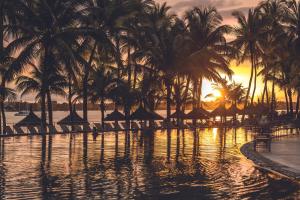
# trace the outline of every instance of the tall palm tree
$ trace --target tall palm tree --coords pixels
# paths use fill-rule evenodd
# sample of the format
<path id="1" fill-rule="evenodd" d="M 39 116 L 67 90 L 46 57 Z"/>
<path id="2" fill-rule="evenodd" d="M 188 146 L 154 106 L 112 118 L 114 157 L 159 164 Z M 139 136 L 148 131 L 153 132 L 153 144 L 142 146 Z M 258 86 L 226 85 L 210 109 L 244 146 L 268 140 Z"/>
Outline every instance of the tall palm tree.
<path id="1" fill-rule="evenodd" d="M 192 77 L 194 83 L 195 93 L 198 88 L 199 104 L 202 91 L 202 83 L 203 79 L 217 81 L 222 80 L 218 72 L 223 72 L 231 77 L 232 73 L 229 67 L 229 63 L 230 55 L 233 55 L 234 49 L 226 44 L 225 34 L 228 34 L 230 31 L 230 27 L 226 25 L 222 25 L 222 17 L 215 8 L 194 8 L 191 10 L 186 12 L 185 19 L 187 24 L 188 32 L 187 34 L 190 40 L 190 55 L 187 60 L 189 68 L 184 70 L 189 71 L 189 77 Z M 197 102 L 197 106 L 199 105 Z"/>
<path id="2" fill-rule="evenodd" d="M 263 27 L 263 22 L 259 16 L 256 10 L 249 9 L 247 19 L 242 12 L 233 12 L 233 16 L 237 19 L 238 25 L 233 28 L 233 34 L 237 37 L 231 43 L 235 48 L 240 50 L 240 52 L 237 56 L 237 62 L 243 62 L 246 60 L 250 60 L 251 64 L 251 71 L 249 83 L 245 101 L 244 107 L 248 107 L 248 99 L 251 90 L 253 78 L 254 78 L 254 83 L 253 94 L 255 93 L 256 85 L 257 67 L 258 59 L 261 53 L 261 48 L 259 43 L 261 36 Z M 254 95 L 252 95 L 251 104 L 253 104 L 254 99 Z"/>
<path id="3" fill-rule="evenodd" d="M 67 42 L 66 38 L 70 38 L 72 39 L 84 34 L 80 28 L 79 17 L 82 11 L 86 6 L 85 1 L 77 0 L 45 0 L 43 1 L 23 1 L 24 8 L 25 7 L 20 26 L 23 27 L 22 31 L 23 31 L 22 35 L 16 39 L 7 46 L 8 53 L 14 53 L 18 51 L 18 55 L 11 65 L 12 69 L 12 77 L 19 73 L 29 64 L 38 61 L 40 66 L 42 66 L 44 71 L 52 71 L 52 55 L 57 54 L 65 54 L 65 52 L 72 52 Z M 42 116 L 41 114 L 43 128 L 45 128 L 46 120 L 45 106 L 46 98 L 46 88 L 42 88 L 40 94 L 42 110 Z M 42 73 L 40 74 L 46 76 L 48 73 Z M 47 79 L 47 76 L 40 79 L 43 80 Z"/>

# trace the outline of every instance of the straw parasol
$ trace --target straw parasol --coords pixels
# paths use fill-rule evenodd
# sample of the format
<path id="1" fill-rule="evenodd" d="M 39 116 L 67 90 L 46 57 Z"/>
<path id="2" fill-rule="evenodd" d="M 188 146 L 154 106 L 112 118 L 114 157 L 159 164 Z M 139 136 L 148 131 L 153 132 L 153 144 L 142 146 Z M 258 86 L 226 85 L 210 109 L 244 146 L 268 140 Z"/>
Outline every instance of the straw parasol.
<path id="1" fill-rule="evenodd" d="M 135 112 L 131 114 L 130 119 L 133 120 L 163 120 L 164 118 L 158 114 L 154 112 L 148 111 L 143 107 L 139 107 Z"/>
<path id="2" fill-rule="evenodd" d="M 125 116 L 120 112 L 118 110 L 114 110 L 113 112 L 107 115 L 104 119 L 104 121 L 123 121 L 125 120 Z"/>
<path id="3" fill-rule="evenodd" d="M 242 112 L 239 108 L 238 109 L 236 105 L 231 105 L 231 107 L 226 110 L 226 114 L 229 115 L 234 116 L 232 115 L 240 114 Z"/>
<path id="4" fill-rule="evenodd" d="M 16 124 L 15 126 L 19 127 L 26 126 L 40 126 L 42 122 L 41 118 L 40 118 L 33 112 L 32 107 L 30 107 L 30 111 L 28 115 Z"/>
<path id="5" fill-rule="evenodd" d="M 75 109 L 75 106 L 73 110 L 68 116 L 67 116 L 58 122 L 57 124 L 62 125 L 80 125 L 89 124 L 88 122 L 83 119 L 83 118 L 79 116 Z"/>
<path id="6" fill-rule="evenodd" d="M 186 114 L 182 111 L 180 110 L 178 113 L 177 111 L 170 115 L 171 120 L 172 119 L 176 119 L 178 117 L 181 119 L 186 119 L 187 115 L 188 114 Z"/>
<path id="7" fill-rule="evenodd" d="M 190 113 L 187 114 L 186 119 L 209 119 L 209 117 L 206 113 L 207 111 L 204 112 L 202 108 L 195 108 L 197 109 L 193 109 Z"/>
<path id="8" fill-rule="evenodd" d="M 225 116 L 227 111 L 225 107 L 225 105 L 219 105 L 216 109 L 211 112 L 211 115 L 214 116 Z"/>

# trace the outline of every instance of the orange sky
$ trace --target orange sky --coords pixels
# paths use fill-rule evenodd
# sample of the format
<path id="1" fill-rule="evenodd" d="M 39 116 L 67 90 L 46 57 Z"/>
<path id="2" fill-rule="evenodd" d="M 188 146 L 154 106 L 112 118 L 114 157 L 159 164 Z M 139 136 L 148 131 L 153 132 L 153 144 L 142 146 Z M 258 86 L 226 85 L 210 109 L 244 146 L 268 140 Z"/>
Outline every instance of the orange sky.
<path id="1" fill-rule="evenodd" d="M 245 13 L 251 8 L 255 7 L 259 4 L 260 0 L 155 0 L 159 3 L 167 2 L 168 5 L 172 7 L 170 12 L 173 12 L 180 16 L 184 15 L 184 12 L 190 8 L 197 6 L 197 7 L 206 6 L 215 6 L 222 15 L 224 20 L 224 24 L 232 25 L 233 27 L 236 23 L 236 20 L 231 16 L 232 12 L 237 10 L 241 11 Z M 248 87 L 249 80 L 249 76 L 251 71 L 250 69 L 250 65 L 248 62 L 244 63 L 237 67 L 235 62 L 232 62 L 231 67 L 235 74 L 232 79 L 237 83 L 243 83 L 244 87 Z M 207 96 L 206 95 L 214 92 L 209 82 L 205 81 L 203 85 L 203 96 Z M 260 96 L 262 94 L 263 86 L 260 78 L 258 78 L 257 92 L 256 94 Z"/>

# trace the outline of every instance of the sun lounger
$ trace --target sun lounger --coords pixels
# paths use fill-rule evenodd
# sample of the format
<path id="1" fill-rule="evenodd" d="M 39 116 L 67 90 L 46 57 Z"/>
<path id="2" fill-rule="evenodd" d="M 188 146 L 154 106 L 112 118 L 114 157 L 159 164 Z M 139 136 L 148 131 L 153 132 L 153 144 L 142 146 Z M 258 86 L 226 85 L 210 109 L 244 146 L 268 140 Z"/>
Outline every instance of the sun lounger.
<path id="1" fill-rule="evenodd" d="M 125 123 L 127 122 L 120 122 L 121 125 L 123 130 L 129 130 L 131 128 Z"/>
<path id="2" fill-rule="evenodd" d="M 154 128 L 156 129 L 160 129 L 162 127 L 160 123 L 161 122 L 155 121 L 154 124 Z"/>
<path id="3" fill-rule="evenodd" d="M 36 131 L 35 127 L 31 126 L 27 126 L 27 128 L 30 134 L 38 134 L 37 129 Z"/>
<path id="4" fill-rule="evenodd" d="M 15 131 L 16 129 L 16 134 L 25 134 L 25 133 L 21 127 L 15 126 L 14 127 Z"/>
<path id="5" fill-rule="evenodd" d="M 99 123 L 94 123 L 95 128 L 96 126 L 97 131 L 103 131 L 103 128 L 101 124 Z"/>
<path id="6" fill-rule="evenodd" d="M 138 124 L 137 122 L 131 122 L 131 129 L 133 130 L 137 130 L 141 129 Z"/>
<path id="7" fill-rule="evenodd" d="M 75 128 L 72 130 L 72 132 L 79 133 L 83 132 L 82 128 L 80 127 L 82 126 L 76 125 L 72 126 Z"/>
<path id="8" fill-rule="evenodd" d="M 92 132 L 92 130 L 90 126 L 91 125 L 86 124 L 84 125 L 83 126 L 83 131 L 86 132 Z"/>
<path id="9" fill-rule="evenodd" d="M 54 125 L 50 125 L 48 126 L 49 132 L 50 134 L 54 134 L 58 133 L 58 132 L 55 126 Z"/>
<path id="10" fill-rule="evenodd" d="M 105 123 L 104 126 L 104 131 L 110 132 L 108 131 L 114 131 L 114 127 L 109 123 Z"/>
<path id="11" fill-rule="evenodd" d="M 61 130 L 62 128 L 63 133 L 70 133 L 70 131 L 66 125 L 60 125 Z"/>
<path id="12" fill-rule="evenodd" d="M 14 132 L 10 126 L 6 126 L 5 131 L 6 131 L 6 135 L 14 135 Z"/>
<path id="13" fill-rule="evenodd" d="M 182 129 L 188 129 L 189 127 L 189 126 L 180 121 L 179 123 L 178 121 L 178 127 Z"/>
<path id="14" fill-rule="evenodd" d="M 116 131 L 120 131 L 124 130 L 120 125 L 118 122 L 113 123 L 114 125 L 114 130 Z"/>

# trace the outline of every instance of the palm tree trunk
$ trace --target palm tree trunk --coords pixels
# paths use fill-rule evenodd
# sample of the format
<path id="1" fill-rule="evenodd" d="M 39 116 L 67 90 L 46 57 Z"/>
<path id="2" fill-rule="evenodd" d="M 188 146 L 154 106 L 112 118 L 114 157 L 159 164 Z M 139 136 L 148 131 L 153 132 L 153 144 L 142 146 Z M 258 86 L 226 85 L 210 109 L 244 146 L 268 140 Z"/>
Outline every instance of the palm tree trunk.
<path id="1" fill-rule="evenodd" d="M 86 121 L 88 121 L 88 88 L 88 80 L 89 76 L 90 68 L 92 64 L 93 58 L 94 60 L 94 55 L 96 51 L 97 43 L 95 42 L 90 56 L 87 65 L 85 65 L 85 69 L 83 81 L 83 119 Z"/>
<path id="2" fill-rule="evenodd" d="M 291 88 L 288 88 L 287 92 L 289 100 L 289 106 L 290 104 L 289 111 L 290 109 L 290 114 L 293 115 L 293 102 L 292 95 L 293 97 Z"/>
<path id="3" fill-rule="evenodd" d="M 251 54 L 251 73 L 249 82 L 246 96 L 244 106 L 244 110 L 242 118 L 243 121 L 245 117 L 245 111 L 248 105 L 248 99 L 250 94 L 252 83 L 253 76 L 254 70 L 254 51 L 252 47 L 251 48 L 250 52 Z"/>
<path id="4" fill-rule="evenodd" d="M 117 32 L 115 35 L 116 49 L 117 53 L 116 51 L 117 55 L 116 57 L 117 65 L 117 74 L 119 80 L 121 77 L 121 68 L 123 68 L 122 59 L 121 60 L 120 44 L 120 40 Z"/>
<path id="5" fill-rule="evenodd" d="M 4 1 L 1 1 L 0 4 L 0 55 L 2 55 L 4 50 L 4 16 L 3 9 Z M 4 116 L 2 121 L 5 126 L 2 126 L 1 128 L 1 118 L 0 121 L 0 131 L 1 133 L 5 132 L 6 122 L 5 123 L 5 118 Z M 3 112 L 4 114 L 6 113 L 2 111 L 4 108 L 4 102 L 3 104 L 4 98 L 1 102 L 2 106 L 1 104 L 1 112 L 3 116 Z M 2 130 L 3 127 L 3 132 Z M 3 78 L 4 80 L 4 77 Z"/>
<path id="6" fill-rule="evenodd" d="M 194 81 L 193 96 L 193 109 L 195 109 L 197 105 L 197 92 L 198 84 L 198 80 L 196 80 Z"/>
<path id="7" fill-rule="evenodd" d="M 127 55 L 128 53 L 127 63 L 128 67 L 127 65 L 128 75 L 128 85 L 130 89 L 131 87 L 131 81 L 132 77 L 131 74 L 132 76 L 131 63 L 131 58 L 130 47 L 128 47 L 128 50 Z"/>
<path id="8" fill-rule="evenodd" d="M 42 134 L 45 134 L 46 128 L 46 100 L 45 91 L 41 91 L 41 118 L 42 122 L 41 126 L 42 130 Z"/>
<path id="9" fill-rule="evenodd" d="M 4 103 L 5 102 L 1 101 L 1 107 L 0 105 L 1 109 L 2 121 L 2 131 L 3 129 L 2 134 L 4 134 L 6 133 L 6 119 L 5 112 Z"/>
<path id="10" fill-rule="evenodd" d="M 1 100 L 1 104 L 0 108 L 1 106 L 2 119 L 2 123 L 3 133 L 7 132 L 6 131 L 6 120 L 5 107 L 4 103 L 6 98 L 5 96 L 5 92 L 4 92 L 6 85 L 6 81 L 4 76 L 2 80 L 1 86 L 3 90 L 3 94 L 2 92 L 1 97 L 2 95 Z"/>
<path id="11" fill-rule="evenodd" d="M 166 79 L 168 80 L 165 81 L 167 92 L 167 100 L 166 98 L 167 102 L 167 120 L 168 124 L 170 122 L 171 110 L 171 86 L 170 79 L 169 81 L 167 77 Z"/>
<path id="12" fill-rule="evenodd" d="M 287 89 L 284 89 L 285 98 L 286 104 L 286 110 L 288 114 L 289 112 L 289 102 L 287 93 Z"/>
<path id="13" fill-rule="evenodd" d="M 262 103 L 263 105 L 265 101 L 265 97 L 267 92 L 267 81 L 265 81 L 264 86 L 262 98 Z"/>
<path id="14" fill-rule="evenodd" d="M 47 91 L 47 99 L 48 115 L 49 125 L 53 125 L 53 113 L 52 100 L 50 91 Z"/>
<path id="15" fill-rule="evenodd" d="M 254 62 L 254 84 L 253 91 L 251 99 L 251 105 L 253 105 L 254 101 L 255 95 L 257 84 L 257 72 L 256 59 Z"/>
<path id="16" fill-rule="evenodd" d="M 188 95 L 189 87 L 191 79 L 191 76 L 189 76 L 188 75 L 186 84 L 185 88 L 183 100 L 183 104 L 186 104 L 187 97 Z"/>
<path id="17" fill-rule="evenodd" d="M 202 107 L 201 99 L 202 91 L 203 77 L 201 76 L 199 81 L 198 94 L 198 106 L 196 107 Z"/>
<path id="18" fill-rule="evenodd" d="M 71 77 L 69 74 L 68 87 L 68 103 L 70 115 L 72 112 L 72 108 L 73 110 L 72 105 L 72 82 Z"/>
<path id="19" fill-rule="evenodd" d="M 104 121 L 105 107 L 104 100 L 105 99 L 101 98 L 100 106 L 101 114 L 101 123 L 103 130 L 104 128 Z"/>
<path id="20" fill-rule="evenodd" d="M 275 109 L 275 83 L 274 79 L 272 83 L 272 87 L 271 102 L 271 111 L 273 112 Z"/>
<path id="21" fill-rule="evenodd" d="M 299 113 L 300 97 L 300 93 L 298 89 L 297 93 L 297 97 L 296 110 L 296 115 L 300 114 Z"/>

